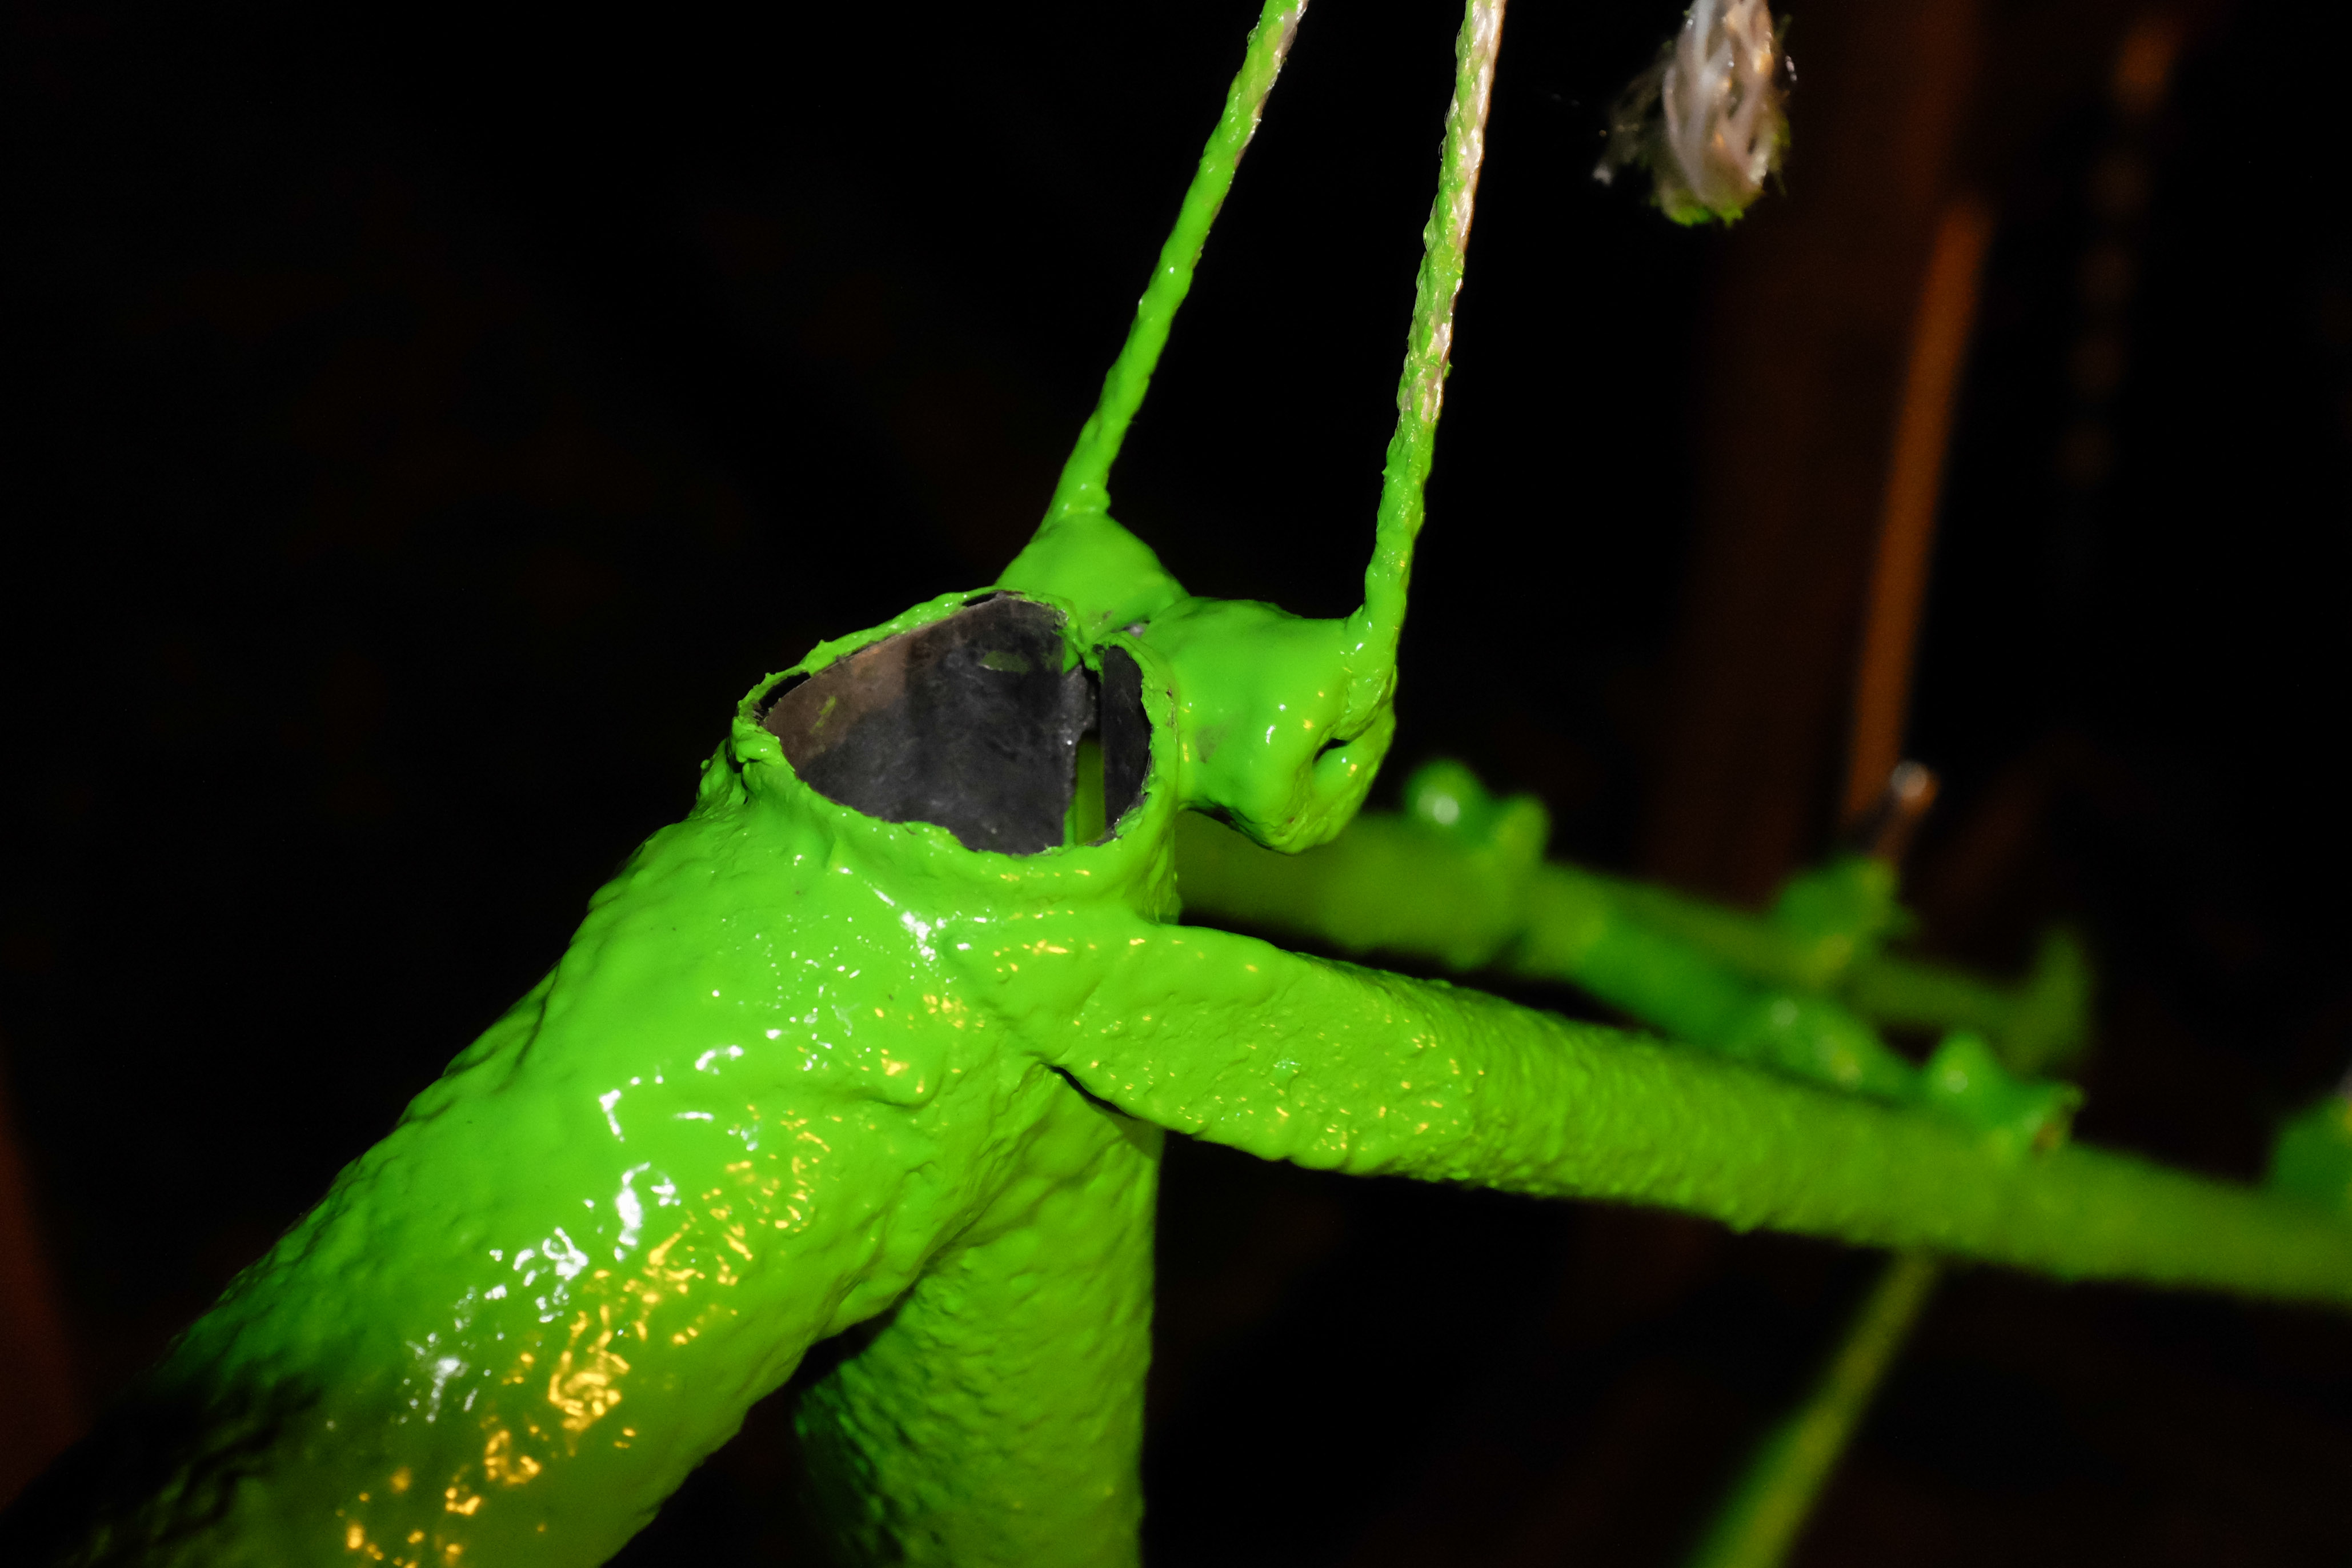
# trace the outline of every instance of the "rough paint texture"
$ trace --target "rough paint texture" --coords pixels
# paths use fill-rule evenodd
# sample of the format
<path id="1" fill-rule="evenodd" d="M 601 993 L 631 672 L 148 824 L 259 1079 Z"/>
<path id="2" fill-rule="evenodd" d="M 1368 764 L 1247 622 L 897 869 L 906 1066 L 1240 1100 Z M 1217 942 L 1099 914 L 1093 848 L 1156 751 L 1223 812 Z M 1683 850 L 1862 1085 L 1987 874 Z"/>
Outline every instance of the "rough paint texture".
<path id="1" fill-rule="evenodd" d="M 1384 952 L 1572 984 L 1660 1032 L 1805 1080 L 1895 1103 L 1930 1104 L 2026 1145 L 2055 1144 L 2080 1098 L 2071 1087 L 2013 1075 L 2003 1061 L 2035 1070 L 2080 1048 L 2087 1030 L 2087 984 L 2072 942 L 2056 937 L 2032 981 L 2008 990 L 1941 967 L 1888 957 L 1879 945 L 1909 925 L 1883 862 L 1850 855 L 1791 879 L 1769 915 L 1753 916 L 1543 859 L 1547 814 L 1531 796 L 1496 800 L 1461 764 L 1440 761 L 1422 767 L 1405 784 L 1406 811 L 1360 815 L 1336 841 L 1296 856 L 1275 855 L 1198 816 L 1178 825 L 1182 895 L 1194 913 L 1332 944 L 1352 954 Z M 1884 1021 L 1949 1030 L 1927 1068 L 1916 1069 L 1879 1035 Z"/>
<path id="2" fill-rule="evenodd" d="M 13 1520 L 12 1563 L 593 1564 L 613 1552 L 819 1338 L 869 1325 L 802 1411 L 823 1497 L 862 1560 L 1025 1564 L 1131 1562 L 1159 1126 L 1318 1167 L 1665 1204 L 1733 1223 L 1946 1250 L 2059 1272 L 2352 1300 L 2352 1231 L 2322 1211 L 2079 1149 L 2018 1162 L 1954 1124 L 1452 988 L 1297 956 L 1244 936 L 1172 925 L 1174 821 L 1187 799 L 1185 672 L 1143 629 L 1116 638 L 1142 668 L 1154 757 L 1144 798 L 1108 842 L 1015 858 L 964 849 L 940 827 L 880 822 L 824 800 L 795 777 L 748 699 L 688 820 L 654 837 L 602 894 L 555 973 L 478 1041 L 181 1343 L 133 1406 Z M 181 1447 L 123 1464 L 163 1411 L 194 1412 Z M 1312 659 L 1260 672 L 1268 692 L 1313 692 Z M 815 657 L 955 612 L 958 595 Z"/>
<path id="3" fill-rule="evenodd" d="M 1189 596 L 1108 514 L 1100 482 L 1182 290 L 1155 284 L 1048 523 L 998 584 L 1057 613 L 1065 671 L 1132 659 L 1151 740 L 1141 797 L 1104 838 L 1016 856 L 967 848 L 944 826 L 865 816 L 802 780 L 761 718 L 782 682 L 961 612 L 978 594 L 950 595 L 816 652 L 746 698 L 686 821 L 654 836 L 603 892 L 554 972 L 467 1051 L 268 1256 L 245 1273 L 100 1429 L 0 1521 L 0 1563 L 586 1568 L 609 1557 L 819 1340 L 842 1334 L 844 1354 L 800 1410 L 820 1502 L 855 1558 L 983 1567 L 1132 1563 L 1154 1185 L 1163 1127 L 1320 1167 L 1664 1204 L 1732 1223 L 1943 1249 L 2054 1271 L 2352 1301 L 2352 1231 L 2326 1210 L 2074 1149 L 2021 1161 L 1955 1123 L 1433 984 L 1295 956 L 1255 939 L 1176 925 L 1175 822 L 1185 809 L 1216 813 L 1271 847 L 1327 841 L 1354 816 L 1391 733 L 1394 653 L 1431 429 L 1409 406 L 1393 446 L 1366 612 L 1339 622 Z M 1194 189 L 1219 197 L 1297 21 L 1297 5 L 1270 0 Z M 1482 96 L 1499 5 L 1474 0 L 1465 21 L 1439 200 L 1475 172 L 1464 83 Z M 1423 287 L 1412 340 L 1450 334 L 1451 287 Z"/>

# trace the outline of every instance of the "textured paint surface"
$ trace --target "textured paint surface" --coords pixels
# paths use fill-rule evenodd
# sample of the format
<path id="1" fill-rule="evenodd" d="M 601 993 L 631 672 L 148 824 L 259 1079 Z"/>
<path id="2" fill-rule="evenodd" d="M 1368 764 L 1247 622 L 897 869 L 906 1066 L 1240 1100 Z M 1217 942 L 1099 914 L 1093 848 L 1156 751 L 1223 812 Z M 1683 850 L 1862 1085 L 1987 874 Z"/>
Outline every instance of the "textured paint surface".
<path id="1" fill-rule="evenodd" d="M 1183 895 L 1195 913 L 1312 936 L 1354 953 L 1388 952 L 1433 958 L 1458 971 L 1486 969 L 1571 983 L 1662 1032 L 1783 1073 L 1878 1100 L 1938 1109 L 2019 1150 L 2056 1141 L 2080 1098 L 2069 1087 L 2013 1077 L 2001 1060 L 2045 1060 L 2080 1043 L 2085 995 L 2062 942 L 2033 982 L 2009 993 L 1957 972 L 1885 960 L 1878 944 L 1907 923 L 1885 866 L 1861 855 L 1792 878 L 1768 917 L 1754 917 L 1544 859 L 1547 816 L 1532 797 L 1496 800 L 1459 763 L 1432 762 L 1407 780 L 1404 812 L 1360 816 L 1336 841 L 1296 857 L 1273 856 L 1201 818 L 1178 826 Z M 1950 1029 L 1930 1062 L 1917 1070 L 1888 1047 L 1844 983 L 1856 971 L 1873 977 L 1862 1000 L 1889 1003 L 1894 1020 Z M 1971 1026 L 1986 1020 L 2002 1033 L 2000 1057 Z"/>
<path id="2" fill-rule="evenodd" d="M 879 823 L 823 800 L 794 779 L 747 706 L 688 820 L 652 839 L 602 894 L 557 970 L 469 1051 L 178 1346 L 130 1418 L 185 1409 L 196 1432 L 161 1486 L 125 1499 L 78 1546 L 91 1560 L 271 1563 L 337 1561 L 597 1563 L 618 1547 L 814 1342 L 898 1307 L 888 1324 L 809 1402 L 808 1421 L 886 1511 L 856 1528 L 932 1561 L 1106 1562 L 1132 1548 L 1140 1379 L 1148 1345 L 1149 1238 L 1159 1133 L 1089 1103 L 1008 1034 L 998 982 L 1016 986 L 1047 911 L 1165 912 L 1165 825 L 1093 849 L 1017 858 L 965 852 L 940 828 Z M 875 1456 L 874 1421 L 881 1419 L 897 1458 Z"/>
<path id="3" fill-rule="evenodd" d="M 964 848 L 944 827 L 868 818 L 812 789 L 760 718 L 782 680 L 961 611 L 976 595 L 948 595 L 816 652 L 746 698 L 686 821 L 654 836 L 602 892 L 555 970 L 477 1043 L 184 1337 L 101 1429 L 0 1521 L 0 1561 L 28 1563 L 589 1565 L 607 1558 L 823 1338 L 843 1353 L 800 1407 L 817 1495 L 854 1559 L 1034 1567 L 1133 1563 L 1152 1205 L 1162 1128 L 1318 1167 L 1662 1204 L 1720 1219 L 2099 1276 L 2352 1301 L 2352 1230 L 2325 1210 L 2081 1150 L 2021 1159 L 1973 1126 L 1428 983 L 1297 956 L 1249 937 L 1177 925 L 1176 826 L 1186 807 L 1218 812 L 1268 845 L 1312 845 L 1346 828 L 1387 745 L 1401 622 L 1501 12 L 1492 0 L 1469 5 L 1363 612 L 1337 622 L 1189 596 L 1109 515 L 1100 481 L 1299 10 L 1269 3 L 1180 224 L 1179 276 L 1155 284 L 1048 521 L 1000 584 L 1058 612 L 1067 657 L 1099 674 L 1114 648 L 1138 667 L 1151 743 L 1143 795 L 1107 838 L 1015 857 Z"/>
<path id="4" fill-rule="evenodd" d="M 845 1538 L 870 1557 L 967 1563 L 1131 1561 L 1152 1187 L 1160 1126 L 1318 1167 L 1665 1204 L 1726 1220 L 1990 1259 L 2054 1271 L 2352 1301 L 2352 1230 L 2321 1211 L 2084 1150 L 2007 1159 L 1964 1127 L 1453 988 L 1292 955 L 1253 938 L 1173 925 L 1175 827 L 1188 745 L 1181 665 L 1159 653 L 1150 627 L 1114 638 L 1142 664 L 1155 751 L 1146 796 L 1108 842 L 1015 858 L 962 849 L 942 828 L 879 822 L 824 800 L 795 778 L 748 699 L 688 820 L 656 836 L 602 894 L 557 970 L 476 1045 L 185 1339 L 97 1450 L 81 1511 L 29 1562 L 593 1563 L 612 1552 L 819 1337 L 871 1325 L 802 1412 Z M 871 636 L 953 612 L 962 597 L 936 601 Z M 37 1507 L 21 1527 L 62 1529 Z"/>

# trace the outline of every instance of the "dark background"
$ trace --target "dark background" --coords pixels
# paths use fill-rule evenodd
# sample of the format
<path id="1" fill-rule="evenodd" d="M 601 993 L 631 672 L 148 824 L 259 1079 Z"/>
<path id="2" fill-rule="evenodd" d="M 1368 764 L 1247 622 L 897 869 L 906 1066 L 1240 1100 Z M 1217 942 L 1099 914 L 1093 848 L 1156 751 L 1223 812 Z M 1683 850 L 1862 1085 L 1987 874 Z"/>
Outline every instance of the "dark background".
<path id="1" fill-rule="evenodd" d="M 666 9 L 617 20 L 380 7 L 17 5 L 6 47 L 8 498 L 0 544 L 10 696 L 0 909 L 0 1058 L 84 1415 L 133 1376 L 559 951 L 587 894 L 642 836 L 677 813 L 738 694 L 813 643 L 992 576 L 1025 537 L 1118 339 L 1254 11 L 1223 2 L 1064 8 Z M 2106 95 L 2123 0 L 1814 0 L 1789 22 L 1800 73 L 1786 188 L 1731 233 L 1680 231 L 1590 177 L 1604 107 L 1677 19 L 1671 3 L 1514 6 L 1404 664 L 1399 764 L 1444 751 L 1551 805 L 1559 853 L 1748 899 L 1828 842 L 1859 591 L 1925 233 L 1948 192 L 1984 190 L 2001 217 L 1948 487 L 1911 737 L 1949 786 L 1913 865 L 1933 946 L 2001 968 L 2061 915 L 2085 929 L 2105 977 L 2083 1136 L 2237 1177 L 2258 1171 L 2271 1124 L 2352 1059 L 2346 830 L 2326 737 L 2352 669 L 2342 603 L 2352 501 L 2352 250 L 2323 63 L 2333 12 L 2289 0 L 2191 10 L 2179 77 L 2151 120 L 2123 122 Z M 1666 1563 L 1837 1330 L 1868 1259 L 1647 1214 L 1327 1177 L 1180 1145 L 1167 1170 L 1146 1543 L 1155 1563 Z M 1976 1273 L 1941 1295 L 1805 1544 L 1802 1562 L 2338 1563 L 2352 1553 L 2352 1332 L 2332 1316 Z M 1331 614 L 1354 603 L 1447 87 L 1452 5 L 1325 1 L 1309 16 L 1116 480 L 1118 509 L 1194 590 Z M 787 1560 L 782 1412 L 763 1408 L 626 1561 Z M 2085 276 L 2101 245 L 2133 263 L 2121 299 Z"/>

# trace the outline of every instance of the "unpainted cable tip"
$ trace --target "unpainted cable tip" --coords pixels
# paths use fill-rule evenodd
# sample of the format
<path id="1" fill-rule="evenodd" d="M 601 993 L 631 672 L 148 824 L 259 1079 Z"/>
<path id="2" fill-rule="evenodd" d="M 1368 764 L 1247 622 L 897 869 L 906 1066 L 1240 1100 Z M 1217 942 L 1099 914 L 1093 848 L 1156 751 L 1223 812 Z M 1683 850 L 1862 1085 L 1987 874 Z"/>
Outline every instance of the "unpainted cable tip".
<path id="1" fill-rule="evenodd" d="M 1654 202 L 1671 221 L 1688 225 L 1714 220 L 1729 225 L 1746 212 L 1778 169 L 1789 138 L 1784 103 L 1794 75 L 1766 0 L 1694 0 L 1678 32 L 1663 46 L 1657 60 L 1632 81 L 1610 110 L 1607 147 L 1593 173 L 1605 185 L 1622 171 L 1641 167 L 1651 172 Z"/>

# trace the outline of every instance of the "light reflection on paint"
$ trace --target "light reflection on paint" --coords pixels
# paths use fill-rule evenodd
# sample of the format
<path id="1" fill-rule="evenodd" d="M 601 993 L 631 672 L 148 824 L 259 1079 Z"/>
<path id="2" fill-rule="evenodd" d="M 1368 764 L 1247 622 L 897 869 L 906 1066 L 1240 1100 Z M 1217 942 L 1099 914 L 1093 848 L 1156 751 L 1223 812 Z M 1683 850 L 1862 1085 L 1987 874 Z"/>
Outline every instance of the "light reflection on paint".
<path id="1" fill-rule="evenodd" d="M 631 1186 L 634 1178 L 650 1168 L 649 1164 L 641 1164 L 623 1173 L 620 1187 L 614 1197 L 614 1207 L 622 1221 L 622 1228 L 614 1252 L 616 1260 L 624 1259 L 628 1249 L 636 1245 L 642 1230 L 644 1209 L 643 1201 Z"/>

